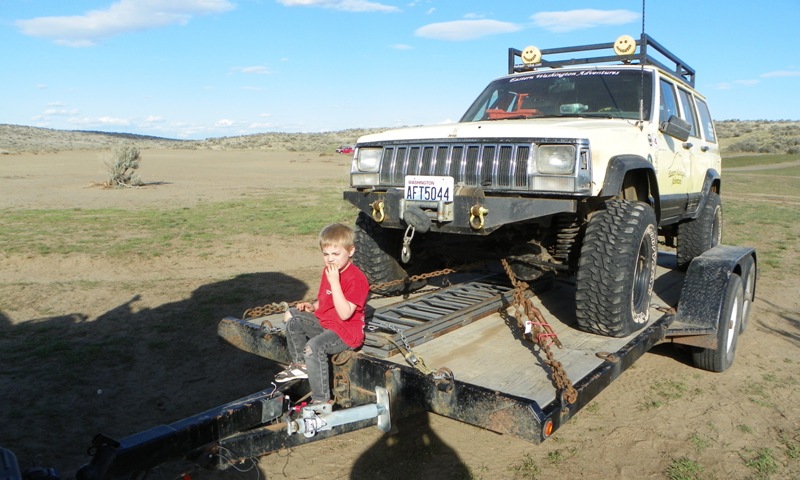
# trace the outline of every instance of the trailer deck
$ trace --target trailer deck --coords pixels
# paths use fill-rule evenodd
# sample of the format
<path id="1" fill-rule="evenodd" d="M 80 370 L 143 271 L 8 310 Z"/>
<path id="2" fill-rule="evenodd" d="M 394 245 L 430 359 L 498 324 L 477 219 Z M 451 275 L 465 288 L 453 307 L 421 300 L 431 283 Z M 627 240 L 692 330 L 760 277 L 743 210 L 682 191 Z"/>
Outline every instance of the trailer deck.
<path id="1" fill-rule="evenodd" d="M 451 285 L 440 289 L 441 281 L 411 295 L 408 300 L 397 297 L 378 297 L 369 301 L 367 339 L 359 354 L 387 360 L 399 365 L 408 366 L 404 354 L 395 345 L 407 344 L 430 369 L 448 368 L 459 381 L 536 402 L 541 407 L 556 401 L 556 390 L 551 379 L 549 366 L 543 365 L 539 347 L 524 338 L 510 305 L 512 286 L 495 272 L 453 275 L 443 280 Z M 608 360 L 607 356 L 620 350 L 643 331 L 621 338 L 604 337 L 579 331 L 575 326 L 574 303 L 574 284 L 554 280 L 552 287 L 531 298 L 562 343 L 563 348 L 551 347 L 555 358 L 563 365 L 570 379 L 574 382 L 588 375 Z M 671 253 L 660 252 L 649 326 L 664 317 L 666 309 L 677 307 L 684 274 L 675 270 L 675 256 Z M 443 308 L 438 317 L 431 306 L 443 298 L 450 299 L 449 291 L 467 300 L 457 308 Z M 282 313 L 248 320 L 256 328 L 266 320 L 275 330 L 283 330 Z M 271 359 L 286 362 L 287 358 L 275 358 L 261 353 Z"/>

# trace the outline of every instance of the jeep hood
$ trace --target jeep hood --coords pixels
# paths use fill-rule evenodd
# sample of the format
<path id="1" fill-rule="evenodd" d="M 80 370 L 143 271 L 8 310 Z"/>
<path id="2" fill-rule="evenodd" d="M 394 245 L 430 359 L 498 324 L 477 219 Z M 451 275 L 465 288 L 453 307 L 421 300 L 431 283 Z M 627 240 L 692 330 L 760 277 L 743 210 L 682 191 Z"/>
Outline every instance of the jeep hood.
<path id="1" fill-rule="evenodd" d="M 591 138 L 597 136 L 616 136 L 635 135 L 640 132 L 635 120 L 599 118 L 549 118 L 505 120 L 447 124 L 396 129 L 380 133 L 363 136 L 358 140 L 358 144 L 371 143 L 456 139 L 488 139 L 571 138 Z"/>

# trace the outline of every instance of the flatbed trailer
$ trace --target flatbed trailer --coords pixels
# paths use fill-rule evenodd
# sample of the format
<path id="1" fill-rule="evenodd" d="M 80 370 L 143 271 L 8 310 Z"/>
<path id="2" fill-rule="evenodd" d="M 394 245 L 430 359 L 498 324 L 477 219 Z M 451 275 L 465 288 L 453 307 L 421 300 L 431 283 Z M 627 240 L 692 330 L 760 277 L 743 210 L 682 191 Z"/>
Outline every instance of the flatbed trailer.
<path id="1" fill-rule="evenodd" d="M 91 462 L 78 471 L 79 480 L 112 478 L 144 470 L 175 459 L 187 458 L 208 468 L 223 469 L 251 458 L 375 425 L 388 432 L 391 424 L 420 411 L 428 411 L 503 434 L 510 434 L 534 443 L 544 441 L 652 347 L 661 343 L 676 343 L 691 346 L 696 367 L 723 372 L 732 362 L 739 333 L 745 328 L 756 283 L 756 253 L 750 248 L 718 245 L 695 259 L 685 274 L 675 269 L 675 254 L 660 251 L 649 324 L 629 337 L 613 338 L 583 332 L 574 327 L 574 284 L 558 280 L 534 296 L 535 284 L 525 293 L 550 326 L 541 343 L 531 343 L 516 315 L 514 284 L 498 268 L 441 276 L 439 283 L 407 297 L 378 297 L 369 300 L 367 341 L 362 349 L 332 357 L 332 385 L 336 409 L 321 411 L 302 406 L 303 394 L 309 391 L 304 380 L 272 386 L 254 394 L 169 425 L 160 426 L 117 441 L 99 434 L 93 441 Z M 218 326 L 218 336 L 235 347 L 279 363 L 289 363 L 281 313 L 254 318 L 224 318 Z M 555 364 L 559 365 L 572 384 L 555 387 Z"/>

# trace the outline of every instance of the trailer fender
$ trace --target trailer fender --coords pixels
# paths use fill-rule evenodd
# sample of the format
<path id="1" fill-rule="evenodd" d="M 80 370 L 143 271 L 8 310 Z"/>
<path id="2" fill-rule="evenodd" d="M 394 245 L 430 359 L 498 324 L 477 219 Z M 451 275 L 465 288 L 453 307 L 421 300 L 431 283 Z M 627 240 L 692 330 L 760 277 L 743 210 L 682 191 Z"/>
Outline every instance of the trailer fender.
<path id="1" fill-rule="evenodd" d="M 695 346 L 701 350 L 714 350 L 730 348 L 730 337 L 722 334 L 732 314 L 736 314 L 738 323 L 736 335 L 741 331 L 741 325 L 746 324 L 755 290 L 756 254 L 752 248 L 719 245 L 693 259 L 687 271 L 674 321 L 666 335 L 674 342 Z M 729 358 L 725 367 L 708 368 L 698 364 L 698 367 L 715 371 L 726 368 L 733 359 Z M 731 290 L 730 282 L 735 282 L 741 292 Z M 737 308 L 738 312 L 731 312 L 731 308 Z M 742 305 L 733 305 L 738 301 Z"/>

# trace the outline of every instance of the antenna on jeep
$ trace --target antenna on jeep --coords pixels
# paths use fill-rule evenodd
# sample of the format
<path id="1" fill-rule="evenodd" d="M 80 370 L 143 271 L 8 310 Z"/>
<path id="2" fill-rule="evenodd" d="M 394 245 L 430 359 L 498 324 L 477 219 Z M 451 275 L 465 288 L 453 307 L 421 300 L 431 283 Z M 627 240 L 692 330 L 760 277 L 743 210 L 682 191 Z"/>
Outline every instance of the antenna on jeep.
<path id="1" fill-rule="evenodd" d="M 645 76 L 644 61 L 640 62 L 641 80 L 639 106 L 639 124 L 640 128 L 643 128 L 644 120 L 644 100 Z M 646 0 L 642 0 L 642 21 L 641 36 L 640 53 L 644 59 L 646 57 L 646 53 L 647 43 L 645 39 L 645 6 Z"/>

